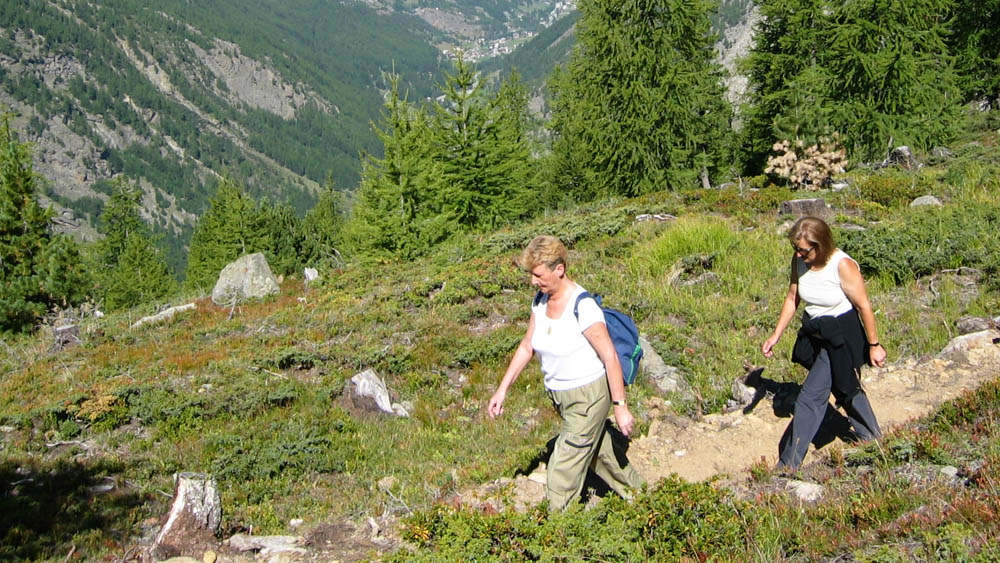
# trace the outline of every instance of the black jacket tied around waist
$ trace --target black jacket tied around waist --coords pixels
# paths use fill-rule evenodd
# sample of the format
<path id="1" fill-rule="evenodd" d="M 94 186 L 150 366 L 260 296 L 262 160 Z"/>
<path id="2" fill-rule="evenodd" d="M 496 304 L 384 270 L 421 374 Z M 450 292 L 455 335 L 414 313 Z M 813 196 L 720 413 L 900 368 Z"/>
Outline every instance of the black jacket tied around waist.
<path id="1" fill-rule="evenodd" d="M 869 361 L 869 350 L 862 323 L 856 309 L 851 310 L 838 316 L 824 316 L 812 318 L 805 313 L 792 352 L 792 361 L 810 370 L 821 350 L 827 350 L 831 364 L 832 391 L 839 405 L 843 405 L 861 390 L 859 375 L 860 368 Z"/>

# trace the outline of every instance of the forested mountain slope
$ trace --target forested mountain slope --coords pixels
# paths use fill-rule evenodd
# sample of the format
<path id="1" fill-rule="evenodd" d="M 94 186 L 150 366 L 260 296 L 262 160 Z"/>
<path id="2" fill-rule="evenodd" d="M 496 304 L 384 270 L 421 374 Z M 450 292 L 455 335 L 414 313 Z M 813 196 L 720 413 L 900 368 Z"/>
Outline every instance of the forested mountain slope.
<path id="1" fill-rule="evenodd" d="M 13 129 L 28 132 L 40 176 L 45 178 L 43 201 L 71 211 L 63 216 L 63 225 L 87 238 L 95 237 L 94 225 L 112 189 L 110 179 L 122 174 L 142 184 L 144 212 L 156 231 L 165 233 L 175 270 L 183 263 L 183 248 L 197 219 L 204 212 L 219 177 L 232 176 L 255 197 L 287 202 L 302 212 L 313 204 L 316 187 L 329 181 L 342 190 L 356 186 L 360 170 L 359 153 L 382 150 L 369 124 L 380 115 L 384 85 L 381 72 L 394 70 L 403 75 L 413 100 L 430 94 L 445 62 L 442 49 L 520 32 L 547 18 L 551 2 L 474 2 L 444 3 L 316 2 L 263 0 L 202 2 L 166 0 L 155 5 L 129 0 L 100 2 L 29 0 L 0 5 L 0 108 L 11 115 Z M 469 24 L 456 27 L 446 23 L 462 20 Z"/>

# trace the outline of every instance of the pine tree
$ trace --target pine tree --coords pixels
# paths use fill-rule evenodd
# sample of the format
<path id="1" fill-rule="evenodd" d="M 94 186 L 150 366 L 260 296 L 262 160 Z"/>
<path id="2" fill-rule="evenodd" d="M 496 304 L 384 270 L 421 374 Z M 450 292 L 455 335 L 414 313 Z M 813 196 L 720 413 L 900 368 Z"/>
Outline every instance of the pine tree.
<path id="1" fill-rule="evenodd" d="M 30 329 L 50 307 L 72 305 L 84 300 L 88 286 L 88 276 L 82 265 L 77 245 L 68 237 L 54 234 L 50 229 L 51 210 L 41 209 L 36 200 L 36 179 L 27 145 L 20 143 L 4 118 L 0 134 L 0 295 L 0 331 L 5 332 Z"/>
<path id="2" fill-rule="evenodd" d="M 420 255 L 458 231 L 458 224 L 452 212 L 444 207 L 442 200 L 442 171 L 440 161 L 434 158 L 431 142 L 432 130 L 426 111 L 409 103 L 399 92 L 399 75 L 385 75 L 389 87 L 383 112 L 384 128 L 372 125 L 384 148 L 382 159 L 370 154 L 363 155 L 361 180 L 358 201 L 344 230 L 345 241 L 360 253 L 381 257 L 409 258 Z"/>
<path id="3" fill-rule="evenodd" d="M 829 0 L 767 0 L 759 4 L 761 18 L 754 36 L 755 46 L 743 64 L 752 88 L 748 91 L 749 102 L 742 112 L 743 126 L 741 133 L 743 158 L 749 173 L 760 174 L 776 140 L 801 140 L 808 146 L 815 145 L 820 138 L 830 136 L 834 133 L 829 124 L 829 92 L 834 86 L 824 67 L 820 64 L 832 23 L 827 16 Z"/>
<path id="4" fill-rule="evenodd" d="M 762 21 L 747 65 L 751 89 L 743 134 L 744 166 L 749 173 L 760 172 L 772 144 L 779 140 L 802 141 L 810 145 L 820 138 L 837 132 L 853 160 L 881 159 L 891 144 L 926 148 L 949 140 L 961 122 L 961 97 L 956 85 L 957 77 L 945 39 L 949 31 L 945 20 L 952 4 L 950 0 L 918 0 L 902 3 L 885 0 L 861 0 L 843 3 L 826 0 L 764 0 L 760 5 Z"/>
<path id="5" fill-rule="evenodd" d="M 282 275 L 288 275 L 298 271 L 302 268 L 306 250 L 306 242 L 303 230 L 302 220 L 298 218 L 293 207 L 286 203 L 276 203 L 261 205 L 262 219 L 267 228 L 269 245 L 266 252 L 269 263 L 274 273 Z"/>
<path id="6" fill-rule="evenodd" d="M 214 286 L 221 271 L 227 264 L 245 254 L 259 252 L 268 252 L 272 247 L 270 234 L 264 215 L 255 201 L 232 180 L 227 178 L 220 181 L 216 193 L 210 201 L 210 208 L 200 219 L 192 236 L 185 281 L 189 287 L 205 289 Z"/>
<path id="7" fill-rule="evenodd" d="M 727 171 L 731 109 L 724 97 L 723 70 L 714 60 L 714 42 L 709 19 L 714 4 L 705 0 L 585 0 L 578 5 L 582 15 L 577 26 L 577 44 L 566 71 L 558 74 L 552 84 L 555 91 L 555 150 L 560 180 L 579 200 L 608 194 L 635 195 L 664 189 L 696 186 L 699 175 L 718 177 Z"/>
<path id="8" fill-rule="evenodd" d="M 339 263 L 341 258 L 341 247 L 343 236 L 342 232 L 345 220 L 343 198 L 340 192 L 334 189 L 332 182 L 328 181 L 327 186 L 323 189 L 315 206 L 307 212 L 302 224 L 306 261 L 307 265 L 314 265 L 320 263 L 329 265 Z"/>
<path id="9" fill-rule="evenodd" d="M 169 271 L 163 250 L 157 246 L 148 226 L 140 217 L 141 191 L 123 179 L 119 179 L 101 215 L 99 231 L 106 237 L 97 244 L 98 267 L 95 273 L 98 283 L 98 291 L 103 298 L 104 305 L 112 310 L 131 307 L 164 297 L 176 290 L 176 283 Z"/>
<path id="10" fill-rule="evenodd" d="M 956 0 L 953 12 L 952 26 L 953 32 L 949 40 L 953 52 L 957 58 L 956 64 L 959 71 L 961 90 L 966 101 L 986 100 L 995 110 L 1000 106 L 1000 31 L 1000 0 Z"/>
<path id="11" fill-rule="evenodd" d="M 919 149 L 926 149 L 953 139 L 962 121 L 961 97 L 957 84 L 958 79 L 946 41 L 948 30 L 946 19 L 952 4 L 951 0 L 913 0 L 903 3 L 892 0 L 862 0 L 843 3 L 833 13 L 835 23 L 823 64 L 837 81 L 832 90 L 831 124 L 844 138 L 846 146 L 855 159 L 883 159 L 892 145 L 909 145 Z"/>
<path id="12" fill-rule="evenodd" d="M 494 228 L 523 217 L 529 209 L 533 188 L 529 185 L 531 156 L 528 145 L 524 138 L 526 121 L 527 95 L 515 76 L 503 82 L 497 94 L 491 98 L 483 91 L 481 77 L 461 56 L 455 61 L 454 72 L 447 74 L 443 89 L 444 101 L 435 105 L 435 135 L 434 158 L 442 165 L 443 205 L 452 212 L 460 225 L 470 228 Z"/>

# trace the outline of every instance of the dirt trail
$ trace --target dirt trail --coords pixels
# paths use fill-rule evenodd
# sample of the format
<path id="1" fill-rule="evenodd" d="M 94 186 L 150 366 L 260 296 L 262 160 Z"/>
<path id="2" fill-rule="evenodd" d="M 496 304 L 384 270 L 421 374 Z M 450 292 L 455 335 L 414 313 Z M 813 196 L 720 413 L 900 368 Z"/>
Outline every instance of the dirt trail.
<path id="1" fill-rule="evenodd" d="M 649 413 L 652 421 L 648 432 L 630 443 L 627 457 L 649 484 L 675 473 L 687 481 L 701 481 L 718 475 L 731 482 L 746 481 L 752 464 L 763 459 L 772 468 L 777 461 L 777 444 L 791 418 L 776 416 L 774 398 L 769 394 L 750 409 L 706 416 L 697 421 L 672 415 L 664 402 L 656 399 Z M 878 368 L 864 368 L 861 380 L 884 432 L 931 411 L 937 406 L 1000 375 L 1000 346 L 993 341 L 1000 337 L 1000 332 L 994 330 L 982 336 L 970 349 L 951 351 L 947 349 L 938 356 L 921 361 L 909 360 Z M 475 494 L 463 494 L 464 500 L 486 499 L 500 488 L 513 485 L 511 500 L 521 509 L 544 499 L 545 468 L 543 464 L 531 474 L 482 488 Z M 808 464 L 817 459 L 816 449 L 812 446 L 803 463 Z M 767 384 L 766 370 L 762 376 Z"/>
<path id="2" fill-rule="evenodd" d="M 719 474 L 725 474 L 735 478 L 745 477 L 751 464 L 764 458 L 770 468 L 777 462 L 777 445 L 790 419 L 776 416 L 771 399 L 766 397 L 749 414 L 741 410 L 729 413 L 705 416 L 701 421 L 685 421 L 674 418 L 657 418 L 646 435 L 631 443 L 629 458 L 649 483 L 674 473 L 689 481 L 700 481 Z M 937 405 L 1000 375 L 1000 346 L 991 344 L 981 348 L 933 358 L 920 362 L 912 360 L 882 368 L 868 368 L 863 371 L 862 382 L 884 432 L 933 410 Z M 816 448 L 811 446 L 804 463 L 808 464 L 816 459 Z M 1000 333 L 993 331 L 992 339 L 998 337 Z"/>

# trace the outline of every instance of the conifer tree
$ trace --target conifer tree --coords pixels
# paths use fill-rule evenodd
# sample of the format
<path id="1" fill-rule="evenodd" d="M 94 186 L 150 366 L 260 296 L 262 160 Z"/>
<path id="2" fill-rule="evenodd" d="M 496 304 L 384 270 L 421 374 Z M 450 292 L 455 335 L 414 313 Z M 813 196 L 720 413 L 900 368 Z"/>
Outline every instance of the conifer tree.
<path id="1" fill-rule="evenodd" d="M 220 272 L 227 264 L 248 253 L 267 252 L 271 249 L 271 239 L 264 215 L 255 201 L 232 180 L 227 178 L 220 181 L 216 193 L 210 201 L 210 208 L 200 219 L 192 236 L 187 268 L 186 284 L 190 287 L 206 289 L 214 286 Z"/>
<path id="2" fill-rule="evenodd" d="M 582 15 L 577 25 L 577 44 L 565 71 L 558 74 L 552 84 L 555 91 L 555 150 L 560 182 L 580 200 L 606 194 L 635 195 L 658 190 L 696 186 L 699 175 L 721 176 L 728 168 L 727 138 L 729 134 L 731 109 L 724 97 L 723 70 L 714 60 L 714 39 L 709 20 L 714 4 L 705 0 L 584 0 L 578 5 Z"/>
<path id="3" fill-rule="evenodd" d="M 286 203 L 276 203 L 261 205 L 262 219 L 267 228 L 269 245 L 267 252 L 268 262 L 275 274 L 288 275 L 298 271 L 302 267 L 306 245 L 302 222 L 297 216 L 293 207 Z"/>
<path id="4" fill-rule="evenodd" d="M 98 284 L 98 292 L 103 297 L 104 305 L 110 309 L 118 309 L 130 307 L 164 297 L 176 290 L 176 283 L 169 271 L 163 250 L 157 246 L 149 228 L 139 214 L 141 193 L 138 189 L 123 179 L 119 179 L 101 215 L 99 231 L 106 237 L 97 244 L 98 267 L 95 272 Z"/>
<path id="5" fill-rule="evenodd" d="M 328 181 L 326 186 L 321 192 L 318 200 L 314 207 L 307 212 L 302 225 L 304 240 L 306 262 L 309 266 L 318 263 L 331 264 L 339 262 L 341 257 L 342 232 L 345 220 L 343 198 L 340 192 L 334 189 L 332 182 Z"/>
<path id="6" fill-rule="evenodd" d="M 0 295 L 0 332 L 29 330 L 49 308 L 55 305 L 65 306 L 75 304 L 85 299 L 88 278 L 81 261 L 77 245 L 66 236 L 54 234 L 50 228 L 51 210 L 41 209 L 36 200 L 36 178 L 27 145 L 20 143 L 5 118 L 0 131 Z"/>
<path id="7" fill-rule="evenodd" d="M 952 32 L 949 41 L 953 52 L 956 56 L 963 98 L 967 101 L 986 100 L 995 110 L 1000 106 L 1000 31 L 1000 0 L 957 0 L 953 9 Z"/>
<path id="8" fill-rule="evenodd" d="M 490 99 L 483 90 L 481 79 L 475 69 L 460 56 L 455 63 L 454 72 L 447 74 L 443 89 L 444 101 L 435 105 L 436 119 L 434 157 L 441 165 L 443 190 L 442 197 L 444 206 L 452 212 L 460 225 L 471 228 L 494 228 L 520 218 L 527 213 L 534 188 L 529 184 L 531 159 L 529 147 L 524 137 L 526 123 L 527 95 L 515 76 L 504 81 L 496 94 Z"/>
<path id="9" fill-rule="evenodd" d="M 831 22 L 827 14 L 829 0 L 766 0 L 759 3 L 761 17 L 754 35 L 754 47 L 744 63 L 751 87 L 748 93 L 750 103 L 742 110 L 743 126 L 741 133 L 743 160 L 750 164 L 748 171 L 759 174 L 776 140 L 801 140 L 807 145 L 814 145 L 819 139 L 833 134 L 829 121 L 829 91 L 834 86 L 821 62 Z"/>
<path id="10" fill-rule="evenodd" d="M 958 79 L 946 41 L 948 30 L 946 19 L 952 4 L 951 0 L 912 0 L 905 2 L 890 0 L 859 0 L 840 4 L 833 13 L 835 19 L 824 65 L 837 80 L 831 89 L 832 105 L 830 119 L 833 127 L 843 135 L 845 145 L 857 160 L 883 159 L 893 145 L 908 145 L 923 149 L 952 140 L 962 120 L 961 97 L 957 84 Z"/>
<path id="11" fill-rule="evenodd" d="M 380 158 L 370 154 L 363 155 L 363 166 L 358 199 L 344 233 L 347 242 L 361 253 L 377 256 L 410 258 L 422 254 L 457 231 L 458 225 L 453 213 L 445 207 L 442 198 L 442 163 L 434 157 L 431 141 L 432 131 L 428 116 L 424 110 L 409 103 L 399 90 L 400 76 L 386 74 L 389 86 L 383 112 L 384 128 L 372 125 L 384 148 L 384 156 Z"/>
<path id="12" fill-rule="evenodd" d="M 951 54 L 945 41 L 948 31 L 946 20 L 951 0 L 918 0 L 902 3 L 885 0 L 860 0 L 842 3 L 825 0 L 764 0 L 760 5 L 762 20 L 747 65 L 751 90 L 743 134 L 744 164 L 748 173 L 760 172 L 772 144 L 778 140 L 803 141 L 810 145 L 823 136 L 838 133 L 852 160 L 882 159 L 892 144 L 925 148 L 950 140 L 961 121 L 960 98 Z"/>

